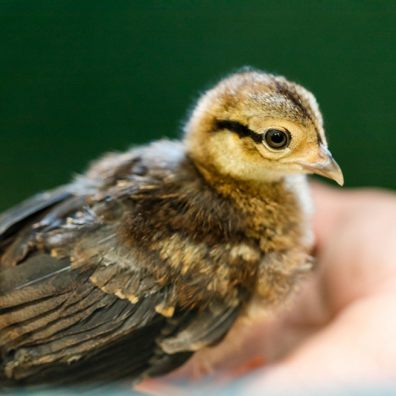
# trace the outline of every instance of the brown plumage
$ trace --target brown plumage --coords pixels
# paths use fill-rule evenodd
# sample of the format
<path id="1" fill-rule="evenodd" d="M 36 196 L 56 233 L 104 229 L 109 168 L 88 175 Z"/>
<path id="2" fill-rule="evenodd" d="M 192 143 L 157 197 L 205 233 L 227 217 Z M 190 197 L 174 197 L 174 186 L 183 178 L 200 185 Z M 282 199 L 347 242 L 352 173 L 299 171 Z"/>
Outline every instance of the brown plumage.
<path id="1" fill-rule="evenodd" d="M 88 171 L 69 185 L 38 195 L 0 216 L 0 382 L 3 386 L 90 383 L 102 384 L 124 378 L 139 379 L 168 372 L 182 364 L 196 351 L 220 342 L 238 317 L 248 310 L 253 301 L 269 309 L 284 301 L 301 276 L 311 268 L 310 250 L 313 240 L 308 226 L 309 200 L 304 173 L 318 173 L 342 182 L 342 174 L 328 151 L 320 114 L 314 97 L 305 89 L 282 78 L 255 71 L 244 71 L 228 77 L 202 96 L 185 128 L 185 137 L 180 143 L 164 140 L 120 154 L 110 154 L 92 165 Z"/>

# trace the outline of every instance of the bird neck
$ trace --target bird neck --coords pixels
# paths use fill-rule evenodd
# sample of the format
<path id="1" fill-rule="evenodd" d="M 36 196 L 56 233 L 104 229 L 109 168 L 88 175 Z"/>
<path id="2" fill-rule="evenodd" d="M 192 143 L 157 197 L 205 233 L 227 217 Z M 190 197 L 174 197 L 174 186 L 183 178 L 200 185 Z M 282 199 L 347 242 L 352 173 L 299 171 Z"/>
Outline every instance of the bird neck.
<path id="1" fill-rule="evenodd" d="M 273 200 L 278 201 L 285 189 L 286 181 L 286 177 L 279 177 L 267 180 L 257 180 L 253 179 L 247 180 L 239 179 L 232 176 L 223 174 L 216 169 L 216 167 L 208 164 L 203 164 L 198 161 L 193 161 L 196 167 L 207 183 L 209 185 L 222 196 L 230 198 L 235 201 L 240 202 L 242 197 L 245 202 L 251 198 L 255 200 L 261 200 L 266 203 Z"/>
<path id="2" fill-rule="evenodd" d="M 305 174 L 289 175 L 275 181 L 253 181 L 239 180 L 221 174 L 207 165 L 194 161 L 195 167 L 205 181 L 207 185 L 226 201 L 230 203 L 230 213 L 237 213 L 239 220 L 243 225 L 246 235 L 259 242 L 260 248 L 265 252 L 281 249 L 289 249 L 301 241 L 310 243 L 311 237 L 309 232 L 306 236 L 307 222 L 310 216 L 311 207 Z M 226 214 L 222 220 L 228 222 Z M 285 232 L 291 237 L 285 238 Z"/>

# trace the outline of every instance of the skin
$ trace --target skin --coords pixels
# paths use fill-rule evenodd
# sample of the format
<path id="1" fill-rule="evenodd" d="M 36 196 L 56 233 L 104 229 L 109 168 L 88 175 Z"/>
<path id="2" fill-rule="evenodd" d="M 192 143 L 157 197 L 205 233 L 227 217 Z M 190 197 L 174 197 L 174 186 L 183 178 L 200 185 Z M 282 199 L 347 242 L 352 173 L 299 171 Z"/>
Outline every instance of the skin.
<path id="1" fill-rule="evenodd" d="M 339 190 L 315 184 L 312 189 L 316 212 L 313 222 L 317 243 L 316 247 L 320 268 L 301 288 L 294 301 L 287 309 L 268 318 L 258 320 L 252 327 L 252 333 L 245 337 L 240 352 L 218 365 L 213 377 L 215 383 L 233 380 L 242 373 L 236 368 L 245 364 L 245 374 L 251 374 L 239 384 L 238 391 L 245 395 L 262 394 L 263 390 L 287 390 L 287 385 L 300 390 L 316 389 L 326 387 L 333 387 L 344 390 L 346 385 L 362 387 L 396 382 L 396 342 L 396 272 L 394 248 L 396 241 L 396 194 L 378 190 Z M 144 384 L 139 388 L 156 394 L 168 394 L 175 380 L 191 378 L 190 363 L 177 373 L 167 378 Z M 257 364 L 257 350 L 267 363 L 253 371 L 246 371 L 246 364 L 254 359 Z M 186 393 L 178 387 L 179 394 Z"/>

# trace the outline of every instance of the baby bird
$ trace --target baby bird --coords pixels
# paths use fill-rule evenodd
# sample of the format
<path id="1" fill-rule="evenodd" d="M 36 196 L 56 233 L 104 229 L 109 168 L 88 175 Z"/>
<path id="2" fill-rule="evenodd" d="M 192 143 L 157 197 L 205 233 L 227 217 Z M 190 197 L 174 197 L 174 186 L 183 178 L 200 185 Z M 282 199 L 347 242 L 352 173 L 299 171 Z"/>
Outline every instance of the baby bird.
<path id="1" fill-rule="evenodd" d="M 281 77 L 254 70 L 245 70 L 229 76 L 201 96 L 185 127 L 182 141 L 161 140 L 123 153 L 109 154 L 92 165 L 87 172 L 68 185 L 37 195 L 0 216 L 0 382 L 2 386 L 101 384 L 126 378 L 136 381 L 170 372 L 187 361 L 194 352 L 219 343 L 233 326 L 237 318 L 247 315 L 252 306 L 257 304 L 269 310 L 284 302 L 299 280 L 312 267 L 310 253 L 313 241 L 309 225 L 310 203 L 305 174 L 315 173 L 343 183 L 342 172 L 328 150 L 320 113 L 314 96 L 304 88 Z"/>

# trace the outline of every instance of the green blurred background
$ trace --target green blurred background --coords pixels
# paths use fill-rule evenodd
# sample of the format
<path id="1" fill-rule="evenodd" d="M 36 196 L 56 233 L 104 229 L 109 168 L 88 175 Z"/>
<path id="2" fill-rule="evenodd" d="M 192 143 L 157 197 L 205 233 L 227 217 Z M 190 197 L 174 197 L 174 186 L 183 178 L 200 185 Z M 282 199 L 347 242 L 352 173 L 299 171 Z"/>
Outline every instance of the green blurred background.
<path id="1" fill-rule="evenodd" d="M 323 112 L 332 151 L 343 168 L 348 186 L 372 185 L 396 188 L 396 133 L 395 129 L 396 47 L 396 1 L 386 0 L 329 0 L 185 1 L 144 1 L 0 0 L 0 186 L 0 211 L 35 192 L 69 181 L 71 175 L 83 170 L 87 163 L 104 151 L 119 150 L 163 136 L 176 137 L 180 135 L 180 123 L 198 92 L 223 75 L 243 65 L 250 65 L 284 75 L 303 84 L 316 94 Z"/>

